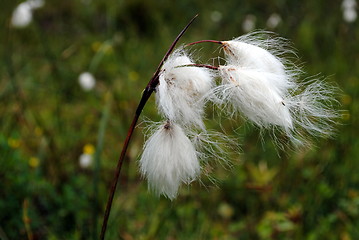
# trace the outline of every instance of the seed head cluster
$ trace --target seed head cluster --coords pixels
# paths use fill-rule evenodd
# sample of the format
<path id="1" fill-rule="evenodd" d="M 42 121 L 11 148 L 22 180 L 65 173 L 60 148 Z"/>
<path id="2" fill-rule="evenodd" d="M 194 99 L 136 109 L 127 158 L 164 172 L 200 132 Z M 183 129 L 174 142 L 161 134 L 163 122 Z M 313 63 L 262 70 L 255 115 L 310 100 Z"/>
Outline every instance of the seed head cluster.
<path id="1" fill-rule="evenodd" d="M 163 122 L 156 126 L 144 146 L 144 150 L 139 162 L 142 175 L 148 180 L 149 188 L 158 194 L 162 194 L 173 200 L 177 195 L 181 183 L 188 184 L 200 177 L 202 167 L 209 159 L 208 153 L 213 154 L 215 158 L 223 159 L 224 151 L 221 147 L 221 141 L 213 140 L 212 136 L 230 141 L 227 136 L 207 131 L 203 122 L 205 105 L 210 103 L 215 105 L 230 118 L 241 116 L 262 130 L 270 129 L 285 135 L 295 145 L 308 144 L 307 140 L 309 135 L 320 136 L 332 134 L 334 125 L 339 113 L 334 109 L 336 88 L 328 85 L 323 79 L 308 78 L 301 80 L 302 70 L 290 59 L 295 59 L 295 53 L 289 46 L 286 40 L 278 37 L 272 37 L 266 32 L 256 32 L 227 41 L 202 40 L 220 43 L 224 53 L 224 63 L 217 66 L 198 64 L 194 61 L 186 48 L 182 47 L 174 51 L 164 63 L 160 71 L 159 83 L 156 89 L 156 102 L 159 112 L 163 117 Z"/>

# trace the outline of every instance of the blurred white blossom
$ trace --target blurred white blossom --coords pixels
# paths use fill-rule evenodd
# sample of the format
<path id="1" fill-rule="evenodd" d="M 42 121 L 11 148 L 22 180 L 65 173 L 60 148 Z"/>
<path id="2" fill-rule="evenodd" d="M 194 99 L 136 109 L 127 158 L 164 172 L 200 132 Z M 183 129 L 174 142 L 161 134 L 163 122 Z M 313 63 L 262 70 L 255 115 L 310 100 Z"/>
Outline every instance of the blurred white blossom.
<path id="1" fill-rule="evenodd" d="M 27 1 L 20 3 L 15 9 L 12 14 L 11 21 L 11 25 L 14 27 L 19 28 L 23 28 L 29 25 L 31 22 L 33 18 L 33 10 L 44 6 L 44 1 L 42 0 L 27 0 Z"/>
<path id="2" fill-rule="evenodd" d="M 92 162 L 92 154 L 84 153 L 80 155 L 79 160 L 79 164 L 81 168 L 89 168 L 87 167 L 91 166 Z"/>
<path id="3" fill-rule="evenodd" d="M 357 11 L 356 9 L 357 5 L 356 0 L 343 0 L 342 4 L 343 18 L 346 22 L 350 23 L 355 21 L 357 17 Z"/>
<path id="4" fill-rule="evenodd" d="M 343 12 L 343 18 L 346 22 L 350 23 L 355 21 L 357 17 L 357 13 L 355 9 L 345 9 Z"/>
<path id="5" fill-rule="evenodd" d="M 343 0 L 342 4 L 342 8 L 345 9 L 353 8 L 355 9 L 357 5 L 356 0 Z"/>
<path id="6" fill-rule="evenodd" d="M 90 73 L 88 72 L 84 72 L 79 75 L 78 81 L 82 89 L 86 91 L 90 91 L 91 90 L 95 87 L 96 81 L 95 77 Z"/>
<path id="7" fill-rule="evenodd" d="M 256 16 L 249 14 L 248 16 L 247 14 L 242 24 L 242 28 L 244 32 L 249 32 L 255 29 L 256 23 Z"/>
<path id="8" fill-rule="evenodd" d="M 222 13 L 218 11 L 212 11 L 210 15 L 211 20 L 214 22 L 219 22 L 222 18 Z"/>
<path id="9" fill-rule="evenodd" d="M 282 20 L 280 15 L 276 13 L 272 13 L 268 19 L 266 24 L 268 28 L 273 29 L 275 28 L 280 24 Z"/>
<path id="10" fill-rule="evenodd" d="M 93 157 L 93 155 L 95 151 L 95 147 L 91 144 L 86 144 L 83 148 L 83 153 L 80 155 L 79 160 L 79 164 L 81 168 L 87 168 L 92 165 Z"/>
<path id="11" fill-rule="evenodd" d="M 45 3 L 44 0 L 27 0 L 27 2 L 30 6 L 32 10 L 37 9 L 43 7 Z"/>
<path id="12" fill-rule="evenodd" d="M 32 10 L 30 4 L 27 2 L 23 2 L 16 7 L 12 15 L 11 21 L 11 25 L 14 27 L 21 28 L 28 26 L 31 22 L 33 17 L 32 14 Z"/>

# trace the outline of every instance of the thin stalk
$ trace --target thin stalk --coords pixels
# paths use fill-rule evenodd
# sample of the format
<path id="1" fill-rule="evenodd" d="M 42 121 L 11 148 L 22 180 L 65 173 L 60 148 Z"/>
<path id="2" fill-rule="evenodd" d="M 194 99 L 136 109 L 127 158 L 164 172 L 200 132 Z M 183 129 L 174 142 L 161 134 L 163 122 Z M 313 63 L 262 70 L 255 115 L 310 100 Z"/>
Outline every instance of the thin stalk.
<path id="1" fill-rule="evenodd" d="M 185 65 L 181 65 L 176 67 L 176 68 L 183 67 L 198 67 L 207 68 L 213 70 L 217 70 L 220 68 L 217 66 L 202 64 L 187 64 Z"/>
<path id="2" fill-rule="evenodd" d="M 165 61 L 166 61 L 168 57 L 173 50 L 179 40 L 192 23 L 198 16 L 198 14 L 194 16 L 190 21 L 179 34 L 173 42 L 168 50 L 161 61 L 157 69 L 152 78 L 147 86 L 153 89 L 158 85 L 159 81 L 159 78 L 158 80 L 160 70 L 164 62 Z"/>
<path id="3" fill-rule="evenodd" d="M 209 42 L 219 44 L 223 44 L 223 43 L 222 41 L 214 40 L 201 40 L 199 41 L 193 42 L 185 45 L 188 46 L 189 46 L 201 43 Z"/>
<path id="4" fill-rule="evenodd" d="M 134 130 L 140 115 L 144 107 L 152 93 L 155 89 L 159 82 L 159 75 L 161 67 L 173 50 L 175 46 L 179 40 L 198 15 L 196 15 L 184 28 L 179 34 L 173 42 L 161 61 L 156 71 L 147 85 L 144 91 L 143 91 L 141 99 L 137 108 L 133 119 L 128 131 L 122 150 L 121 154 L 118 160 L 118 163 L 116 168 L 115 173 L 110 190 L 105 212 L 104 215 L 102 227 L 100 236 L 100 240 L 104 240 L 107 227 L 108 220 L 110 213 L 115 191 L 120 173 L 126 153 L 126 152 Z"/>

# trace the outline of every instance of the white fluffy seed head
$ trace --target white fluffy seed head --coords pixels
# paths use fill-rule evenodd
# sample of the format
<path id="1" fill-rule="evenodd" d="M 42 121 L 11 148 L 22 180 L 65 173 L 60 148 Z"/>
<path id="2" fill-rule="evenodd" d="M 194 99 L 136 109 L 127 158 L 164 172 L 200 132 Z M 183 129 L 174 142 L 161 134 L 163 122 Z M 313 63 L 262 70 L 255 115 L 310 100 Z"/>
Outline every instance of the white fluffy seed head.
<path id="1" fill-rule="evenodd" d="M 285 71 L 284 65 L 276 57 L 266 50 L 257 46 L 249 44 L 244 42 L 234 40 L 232 41 L 228 41 L 223 43 L 225 55 L 229 64 L 234 64 L 242 68 L 255 69 L 259 71 L 269 72 L 275 74 L 284 75 Z"/>
<path id="2" fill-rule="evenodd" d="M 262 129 L 277 128 L 281 129 L 295 145 L 302 145 L 307 143 L 307 134 L 315 136 L 327 136 L 332 134 L 339 114 L 335 106 L 337 102 L 335 99 L 337 88 L 329 85 L 324 80 L 312 79 L 307 80 L 302 83 L 292 86 L 289 82 L 287 86 L 278 80 L 278 75 L 266 72 L 260 72 L 250 69 L 242 69 L 237 66 L 219 66 L 219 72 L 222 79 L 222 84 L 213 89 L 213 101 L 223 107 L 228 113 L 232 117 L 238 113 L 242 114 L 257 126 Z"/>
<path id="3" fill-rule="evenodd" d="M 227 65 L 219 67 L 219 72 L 222 79 L 222 84 L 214 89 L 211 96 L 213 101 L 226 108 L 230 115 L 241 113 L 247 118 L 262 129 L 271 127 L 280 128 L 295 144 L 307 142 L 304 132 L 314 135 L 329 135 L 333 130 L 332 126 L 339 114 L 333 107 L 335 89 L 319 80 L 312 80 L 308 82 L 300 83 L 297 79 L 303 71 L 291 59 L 297 57 L 286 40 L 279 38 L 271 38 L 267 32 L 254 32 L 229 41 L 222 42 Z"/>
<path id="4" fill-rule="evenodd" d="M 194 63 L 188 55 L 181 49 L 171 54 L 167 61 L 163 65 L 159 78 L 159 84 L 157 88 L 156 101 L 160 112 L 167 118 L 171 120 L 185 125 L 188 124 L 204 128 L 202 120 L 204 102 L 202 97 L 213 87 L 213 79 L 210 70 L 203 68 L 188 66 L 183 66 Z"/>
<path id="5" fill-rule="evenodd" d="M 158 127 L 158 128 L 146 142 L 144 146 L 144 150 L 140 160 L 140 170 L 143 176 L 147 178 L 149 186 L 155 193 L 164 195 L 172 200 L 177 196 L 178 189 L 181 183 L 189 184 L 190 183 L 197 178 L 200 173 L 200 167 L 195 148 L 180 126 L 174 123 L 168 121 Z"/>
<path id="6" fill-rule="evenodd" d="M 284 82 L 278 81 L 278 76 L 279 75 L 267 72 L 261 72 L 251 69 L 242 69 L 236 66 L 220 66 L 219 70 L 222 80 L 222 85 L 218 86 L 213 92 L 217 95 L 218 103 L 228 107 L 228 112 L 232 115 L 237 113 L 241 113 L 247 118 L 256 124 L 257 126 L 267 128 L 271 125 L 276 125 L 285 128 L 292 128 L 292 118 L 288 108 L 286 105 L 285 96 L 288 89 Z"/>
<path id="7" fill-rule="evenodd" d="M 235 65 L 244 68 L 255 69 L 258 71 L 272 73 L 284 77 L 283 81 L 293 82 L 300 72 L 301 74 L 301 70 L 292 60 L 296 58 L 295 52 L 290 45 L 285 39 L 277 37 L 271 37 L 269 32 L 253 32 L 229 41 L 223 41 L 222 43 L 226 60 L 229 65 Z"/>

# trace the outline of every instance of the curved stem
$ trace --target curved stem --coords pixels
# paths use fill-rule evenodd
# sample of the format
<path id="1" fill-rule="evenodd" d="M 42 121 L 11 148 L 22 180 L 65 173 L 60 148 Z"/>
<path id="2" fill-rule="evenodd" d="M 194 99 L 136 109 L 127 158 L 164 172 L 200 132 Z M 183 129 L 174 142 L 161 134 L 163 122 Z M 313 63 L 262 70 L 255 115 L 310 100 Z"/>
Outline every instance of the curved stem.
<path id="1" fill-rule="evenodd" d="M 168 57 L 171 53 L 179 40 L 198 15 L 198 13 L 184 28 L 179 34 L 173 42 L 161 61 L 156 71 L 143 92 L 141 99 L 137 108 L 133 119 L 128 131 L 121 153 L 120 157 L 119 157 L 114 177 L 112 182 L 103 220 L 100 237 L 100 240 L 104 240 L 107 227 L 108 220 L 110 213 L 113 200 L 118 180 L 127 150 L 130 141 L 134 130 L 140 115 L 144 107 L 152 93 L 155 89 L 159 82 L 159 73 L 164 61 L 166 61 Z"/>
<path id="2" fill-rule="evenodd" d="M 159 76 L 160 70 L 164 62 L 165 61 L 166 61 L 168 57 L 171 53 L 179 40 L 192 23 L 198 16 L 198 14 L 196 14 L 177 36 L 171 45 L 161 61 L 150 82 L 148 83 L 147 87 L 154 89 L 158 84 L 159 80 L 158 78 Z"/>
<path id="3" fill-rule="evenodd" d="M 193 42 L 185 45 L 188 46 L 189 46 L 201 43 L 209 42 L 219 44 L 223 44 L 223 43 L 222 41 L 214 40 L 202 40 L 200 41 Z"/>
<path id="4" fill-rule="evenodd" d="M 109 216 L 111 209 L 112 203 L 118 180 L 126 152 L 132 135 L 135 127 L 138 120 L 139 116 L 140 115 L 136 114 L 132 122 L 130 127 L 120 156 L 112 183 L 110 190 L 110 194 L 107 202 L 106 209 L 104 215 L 100 238 L 102 240 L 104 239 L 107 227 L 107 224 Z"/>

